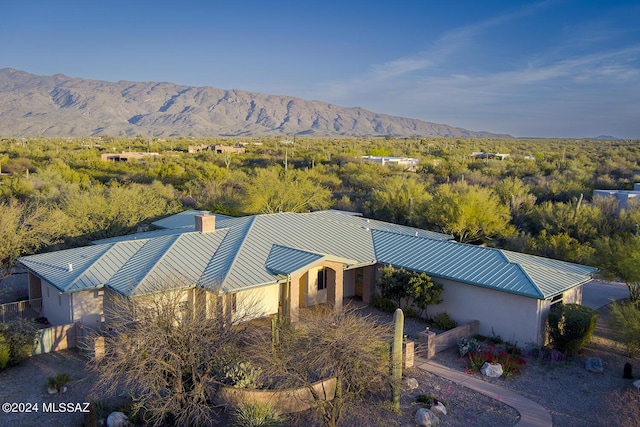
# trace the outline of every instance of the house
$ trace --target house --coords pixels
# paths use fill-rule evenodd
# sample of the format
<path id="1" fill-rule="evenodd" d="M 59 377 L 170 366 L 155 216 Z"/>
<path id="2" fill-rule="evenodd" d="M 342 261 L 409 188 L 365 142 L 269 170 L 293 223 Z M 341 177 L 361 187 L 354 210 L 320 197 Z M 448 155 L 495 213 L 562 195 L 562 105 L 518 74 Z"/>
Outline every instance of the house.
<path id="1" fill-rule="evenodd" d="M 402 157 L 380 156 L 373 156 L 369 155 L 367 156 L 361 156 L 363 162 L 368 163 L 375 163 L 383 165 L 394 166 L 398 166 L 410 171 L 415 171 L 417 168 L 420 159 L 414 158 Z"/>
<path id="2" fill-rule="evenodd" d="M 627 209 L 632 205 L 632 200 L 636 200 L 636 204 L 638 204 L 640 193 L 640 183 L 634 183 L 634 187 L 633 190 L 599 190 L 597 189 L 593 191 L 593 197 L 613 197 L 617 199 L 618 203 L 618 210 Z"/>
<path id="3" fill-rule="evenodd" d="M 509 155 L 511 154 L 501 153 L 493 153 L 477 152 L 473 152 L 470 156 L 477 159 L 496 159 L 503 160 L 511 156 Z"/>
<path id="4" fill-rule="evenodd" d="M 158 230 L 99 241 L 90 246 L 23 257 L 18 260 L 29 272 L 29 298 L 42 298 L 43 313 L 53 325 L 75 322 L 98 328 L 104 320 L 104 309 L 114 295 L 141 296 L 158 291 L 160 283 L 181 284 L 185 306 L 218 313 L 244 313 L 251 308 L 257 316 L 275 314 L 286 299 L 290 303 L 289 320 L 297 322 L 300 308 L 328 302 L 341 311 L 344 297 L 360 298 L 366 303 L 372 303 L 380 267 L 389 265 L 426 273 L 444 285 L 443 303 L 429 308 L 430 315 L 445 311 L 459 323 L 479 319 L 481 335 L 495 333 L 510 341 L 544 343 L 544 325 L 549 308 L 557 302 L 581 302 L 581 286 L 590 280 L 595 268 L 502 250 L 457 243 L 447 235 L 369 219 L 336 211 L 266 214 L 234 218 L 194 211 L 188 211 L 156 222 Z"/>
<path id="5" fill-rule="evenodd" d="M 129 162 L 135 160 L 142 160 L 146 157 L 151 157 L 155 159 L 159 156 L 159 153 L 151 152 L 124 152 L 120 153 L 106 153 L 101 155 L 101 161 L 125 162 Z"/>

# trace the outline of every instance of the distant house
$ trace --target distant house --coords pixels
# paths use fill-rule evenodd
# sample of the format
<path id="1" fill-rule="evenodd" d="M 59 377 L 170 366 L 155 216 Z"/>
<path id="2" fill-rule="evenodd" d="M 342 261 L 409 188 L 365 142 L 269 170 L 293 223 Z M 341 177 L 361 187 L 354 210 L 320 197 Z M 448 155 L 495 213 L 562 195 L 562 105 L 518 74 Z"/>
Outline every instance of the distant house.
<path id="1" fill-rule="evenodd" d="M 640 203 L 640 183 L 634 183 L 634 187 L 633 190 L 594 190 L 593 197 L 613 197 L 617 199 L 618 203 L 618 210 L 630 208 L 630 200 L 637 200 L 636 203 Z"/>
<path id="2" fill-rule="evenodd" d="M 429 308 L 430 316 L 445 311 L 460 323 L 479 319 L 481 334 L 496 333 L 505 339 L 525 343 L 544 344 L 546 316 L 551 306 L 559 302 L 581 302 L 583 284 L 589 281 L 595 268 L 502 250 L 457 243 L 448 235 L 369 219 L 336 211 L 268 214 L 234 218 L 195 211 L 187 211 L 156 222 L 158 230 L 99 241 L 90 246 L 23 257 L 18 262 L 29 271 L 29 298 L 42 298 L 43 315 L 54 325 L 78 322 L 98 328 L 105 319 L 104 308 L 116 294 L 134 298 L 158 291 L 160 284 L 179 283 L 185 306 L 211 313 L 239 314 L 251 309 L 258 317 L 274 314 L 288 300 L 290 321 L 297 322 L 300 308 L 328 302 L 341 311 L 345 296 L 371 303 L 376 292 L 376 281 L 382 266 L 389 265 L 426 273 L 444 285 L 443 303 Z"/>
<path id="3" fill-rule="evenodd" d="M 141 160 L 147 157 L 151 157 L 155 158 L 159 156 L 159 153 L 151 152 L 124 152 L 120 153 L 106 153 L 101 155 L 101 160 L 103 161 L 126 162 L 134 160 Z"/>
<path id="4" fill-rule="evenodd" d="M 506 158 L 510 157 L 510 154 L 502 153 L 492 153 L 478 152 L 475 152 L 471 153 L 471 157 L 473 157 L 477 159 L 496 159 L 503 160 Z"/>
<path id="5" fill-rule="evenodd" d="M 383 165 L 391 165 L 398 166 L 410 171 L 415 171 L 417 168 L 420 159 L 414 158 L 402 157 L 380 156 L 368 156 L 362 156 L 362 160 L 366 163 L 375 163 Z"/>
<path id="6" fill-rule="evenodd" d="M 198 145 L 192 145 L 188 146 L 188 153 L 196 153 L 204 151 L 213 151 L 219 154 L 225 153 L 229 153 L 242 154 L 246 152 L 246 148 L 241 144 L 237 144 L 233 146 L 219 145 L 215 145 L 202 144 Z"/>

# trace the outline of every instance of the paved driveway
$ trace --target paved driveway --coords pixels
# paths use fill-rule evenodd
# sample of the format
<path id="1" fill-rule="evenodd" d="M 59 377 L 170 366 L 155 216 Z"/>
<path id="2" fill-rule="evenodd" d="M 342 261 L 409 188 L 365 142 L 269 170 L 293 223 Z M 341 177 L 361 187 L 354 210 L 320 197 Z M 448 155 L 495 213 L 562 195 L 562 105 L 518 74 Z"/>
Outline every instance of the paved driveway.
<path id="1" fill-rule="evenodd" d="M 618 282 L 603 282 L 594 280 L 584 285 L 583 288 L 582 304 L 591 308 L 598 309 L 607 304 L 613 299 L 617 300 L 629 298 L 629 291 L 626 284 Z"/>

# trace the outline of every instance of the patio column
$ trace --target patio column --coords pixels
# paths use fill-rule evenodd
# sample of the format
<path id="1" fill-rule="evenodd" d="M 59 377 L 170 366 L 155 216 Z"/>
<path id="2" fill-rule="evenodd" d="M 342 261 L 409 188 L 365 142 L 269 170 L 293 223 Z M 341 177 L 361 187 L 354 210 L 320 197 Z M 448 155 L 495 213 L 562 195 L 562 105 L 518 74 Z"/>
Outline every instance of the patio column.
<path id="1" fill-rule="evenodd" d="M 289 288 L 285 290 L 285 297 L 288 291 L 289 315 L 289 320 L 291 324 L 296 323 L 299 319 L 299 292 L 301 274 L 297 274 L 295 275 L 291 275 L 289 279 L 289 283 L 284 285 Z M 283 297 L 282 301 L 283 305 L 285 301 Z"/>
<path id="2" fill-rule="evenodd" d="M 377 268 L 375 264 L 373 265 L 363 267 L 363 302 L 366 304 L 371 304 L 375 295 L 376 279 L 376 274 Z"/>
<path id="3" fill-rule="evenodd" d="M 343 264 L 330 262 L 325 264 L 327 277 L 327 302 L 333 305 L 336 313 L 340 313 L 343 307 L 344 275 Z"/>

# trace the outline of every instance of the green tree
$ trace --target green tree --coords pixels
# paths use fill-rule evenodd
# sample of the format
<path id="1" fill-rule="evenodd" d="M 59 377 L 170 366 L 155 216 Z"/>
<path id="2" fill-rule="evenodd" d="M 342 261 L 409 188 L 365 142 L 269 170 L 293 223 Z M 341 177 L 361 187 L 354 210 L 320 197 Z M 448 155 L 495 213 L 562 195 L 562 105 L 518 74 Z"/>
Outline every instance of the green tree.
<path id="1" fill-rule="evenodd" d="M 309 210 L 325 209 L 329 207 L 331 202 L 331 191 L 313 182 L 307 172 L 299 170 L 290 170 L 286 172 L 280 167 L 272 167 L 265 169 L 257 169 L 245 189 L 245 203 L 244 210 L 249 213 L 305 212 Z"/>
<path id="2" fill-rule="evenodd" d="M 526 241 L 525 251 L 537 255 L 567 261 L 579 263 L 586 263 L 590 261 L 596 251 L 590 245 L 581 243 L 577 240 L 564 233 L 556 234 L 548 234 L 544 229 L 539 235 Z"/>
<path id="3" fill-rule="evenodd" d="M 391 300 L 395 303 L 398 308 L 405 309 L 412 307 L 415 304 L 424 314 L 429 304 L 430 305 L 441 303 L 440 296 L 443 290 L 442 284 L 436 283 L 429 276 L 424 273 L 411 272 L 404 269 L 398 269 L 391 266 L 385 266 L 378 281 L 381 296 Z"/>
<path id="4" fill-rule="evenodd" d="M 464 183 L 455 183 L 453 184 L 442 184 L 437 188 L 432 200 L 427 204 L 423 216 L 427 224 L 437 225 L 443 232 L 452 234 L 460 242 L 473 243 L 480 242 L 497 237 L 505 237 L 513 233 L 513 227 L 509 224 L 510 218 L 509 209 L 507 205 L 502 204 L 497 196 L 489 190 L 475 185 L 468 185 Z"/>
<path id="5" fill-rule="evenodd" d="M 640 304 L 640 238 L 633 235 L 619 235 L 610 237 L 606 236 L 599 239 L 594 242 L 594 246 L 596 251 L 593 263 L 600 268 L 605 276 L 610 279 L 618 278 L 626 283 L 630 293 L 630 301 L 635 304 Z"/>
<path id="6" fill-rule="evenodd" d="M 628 357 L 633 357 L 640 354 L 640 310 L 636 304 L 624 302 L 613 302 L 611 305 L 611 314 L 610 325 L 617 339 L 625 345 Z"/>
<path id="7" fill-rule="evenodd" d="M 64 230 L 64 216 L 60 210 L 33 203 L 20 202 L 14 199 L 4 202 L 0 202 L 0 279 L 9 274 L 17 258 L 23 255 L 32 254 L 48 246 L 58 242 Z"/>
<path id="8" fill-rule="evenodd" d="M 382 181 L 381 185 L 373 191 L 367 205 L 371 215 L 375 218 L 400 224 L 414 224 L 419 210 L 431 197 L 426 191 L 425 187 L 414 178 L 399 176 L 393 176 Z"/>

